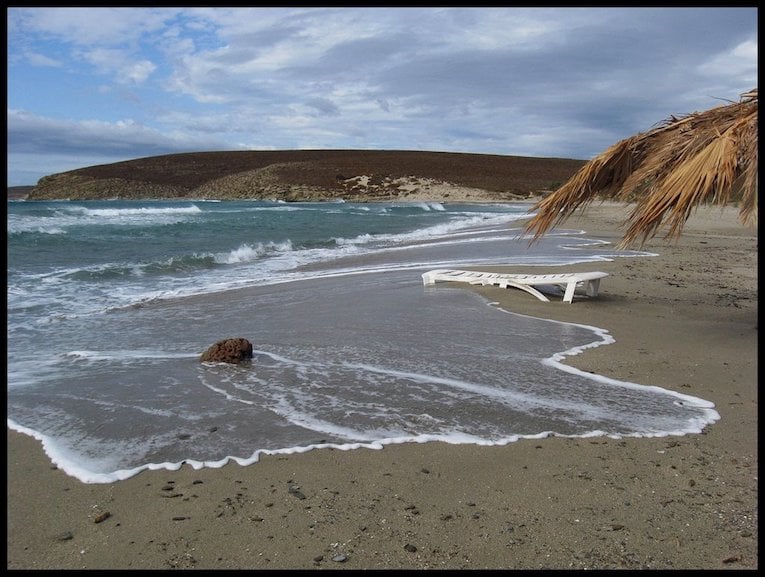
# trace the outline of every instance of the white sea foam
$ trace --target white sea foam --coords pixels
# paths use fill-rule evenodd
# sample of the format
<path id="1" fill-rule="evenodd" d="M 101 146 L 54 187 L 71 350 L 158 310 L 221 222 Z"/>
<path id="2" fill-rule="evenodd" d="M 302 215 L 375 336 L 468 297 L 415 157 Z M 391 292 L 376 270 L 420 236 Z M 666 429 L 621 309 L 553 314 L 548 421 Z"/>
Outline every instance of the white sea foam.
<path id="1" fill-rule="evenodd" d="M 244 244 L 229 253 L 218 254 L 214 256 L 215 262 L 223 264 L 235 264 L 251 262 L 258 260 L 268 255 L 274 255 L 293 252 L 292 241 L 288 240 L 283 242 L 279 242 L 259 243 L 254 246 Z"/>
<path id="2" fill-rule="evenodd" d="M 93 351 L 83 350 L 69 351 L 62 356 L 75 360 L 90 361 L 124 361 L 152 359 L 182 359 L 195 358 L 199 356 L 198 354 L 185 352 L 173 352 L 159 351 L 155 349 L 147 349 L 143 350 Z"/>
<path id="3" fill-rule="evenodd" d="M 166 215 L 177 215 L 198 214 L 202 210 L 197 206 L 193 204 L 189 206 L 173 207 L 154 207 L 148 206 L 133 208 L 92 208 L 74 205 L 63 210 L 64 213 L 88 216 L 92 216 L 109 219 L 122 219 L 126 217 L 138 216 L 143 217 L 155 215 L 165 216 Z"/>

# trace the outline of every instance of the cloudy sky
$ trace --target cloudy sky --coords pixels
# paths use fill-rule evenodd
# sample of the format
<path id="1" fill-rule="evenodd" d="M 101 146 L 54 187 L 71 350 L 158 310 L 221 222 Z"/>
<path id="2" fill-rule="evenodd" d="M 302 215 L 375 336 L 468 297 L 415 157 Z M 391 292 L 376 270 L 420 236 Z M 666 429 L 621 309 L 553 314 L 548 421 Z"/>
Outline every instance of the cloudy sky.
<path id="1" fill-rule="evenodd" d="M 8 8 L 7 92 L 8 186 L 34 184 L 41 176 L 96 164 L 187 151 L 294 149 L 384 149 L 442 151 L 589 159 L 619 140 L 650 129 L 664 119 L 725 104 L 757 86 L 757 8 L 353 8 L 42 8 Z"/>

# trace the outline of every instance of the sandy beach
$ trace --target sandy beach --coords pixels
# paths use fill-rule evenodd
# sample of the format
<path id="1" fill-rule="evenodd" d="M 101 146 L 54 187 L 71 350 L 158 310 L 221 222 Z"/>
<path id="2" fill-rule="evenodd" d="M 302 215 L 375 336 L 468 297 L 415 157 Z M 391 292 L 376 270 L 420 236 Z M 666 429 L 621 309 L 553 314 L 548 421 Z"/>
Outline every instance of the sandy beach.
<path id="1" fill-rule="evenodd" d="M 598 269 L 608 273 L 596 298 L 544 303 L 517 289 L 472 288 L 511 312 L 607 329 L 617 342 L 568 358 L 569 365 L 612 378 L 670 389 L 711 401 L 722 418 L 698 435 L 650 438 L 545 438 L 492 447 L 435 443 L 388 446 L 381 450 L 316 450 L 301 454 L 268 457 L 248 467 L 231 464 L 219 469 L 147 471 L 115 484 L 84 484 L 53 467 L 36 439 L 7 430 L 7 569 L 545 569 L 754 569 L 758 568 L 757 230 L 740 226 L 736 208 L 704 207 L 691 216 L 678 242 L 655 238 L 643 247 L 659 256 L 565 267 L 565 271 Z M 595 204 L 567 221 L 563 227 L 587 230 L 588 236 L 616 243 L 629 208 L 615 203 Z M 561 267 L 534 267 L 534 273 L 562 272 Z"/>

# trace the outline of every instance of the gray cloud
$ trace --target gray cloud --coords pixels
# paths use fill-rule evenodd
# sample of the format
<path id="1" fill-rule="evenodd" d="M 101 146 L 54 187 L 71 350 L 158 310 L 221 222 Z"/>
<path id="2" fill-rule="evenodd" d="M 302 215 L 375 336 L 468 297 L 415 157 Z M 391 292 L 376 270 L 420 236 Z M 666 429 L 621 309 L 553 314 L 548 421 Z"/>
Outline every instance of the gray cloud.
<path id="1" fill-rule="evenodd" d="M 26 112 L 11 110 L 8 114 L 7 136 L 9 149 L 15 153 L 36 154 L 44 155 L 52 151 L 66 151 L 74 155 L 86 155 L 92 157 L 117 158 L 127 158 L 177 152 L 186 152 L 210 148 L 229 149 L 228 145 L 215 139 L 190 141 L 186 138 L 173 138 L 147 126 L 128 121 L 115 124 L 97 121 L 81 122 L 63 121 L 35 116 Z"/>

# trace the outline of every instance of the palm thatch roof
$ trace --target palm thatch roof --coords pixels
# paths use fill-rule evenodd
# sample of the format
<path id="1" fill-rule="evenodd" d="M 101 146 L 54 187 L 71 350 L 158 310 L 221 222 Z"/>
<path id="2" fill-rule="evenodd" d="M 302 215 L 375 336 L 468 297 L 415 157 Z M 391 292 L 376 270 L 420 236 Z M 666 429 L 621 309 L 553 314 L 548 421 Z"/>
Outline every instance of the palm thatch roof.
<path id="1" fill-rule="evenodd" d="M 585 165 L 565 184 L 538 202 L 530 211 L 537 213 L 526 223 L 525 232 L 533 234 L 532 243 L 545 234 L 551 227 L 564 221 L 577 209 L 584 208 L 596 198 L 634 202 L 635 206 L 625 222 L 627 229 L 618 247 L 624 248 L 638 241 L 641 245 L 656 234 L 663 223 L 668 227 L 667 239 L 677 238 L 693 210 L 703 203 L 725 205 L 735 200 L 740 208 L 739 219 L 744 226 L 757 223 L 758 157 L 758 97 L 756 88 L 741 95 L 740 101 L 680 117 L 672 116 L 650 131 L 637 134 L 615 144 Z"/>

